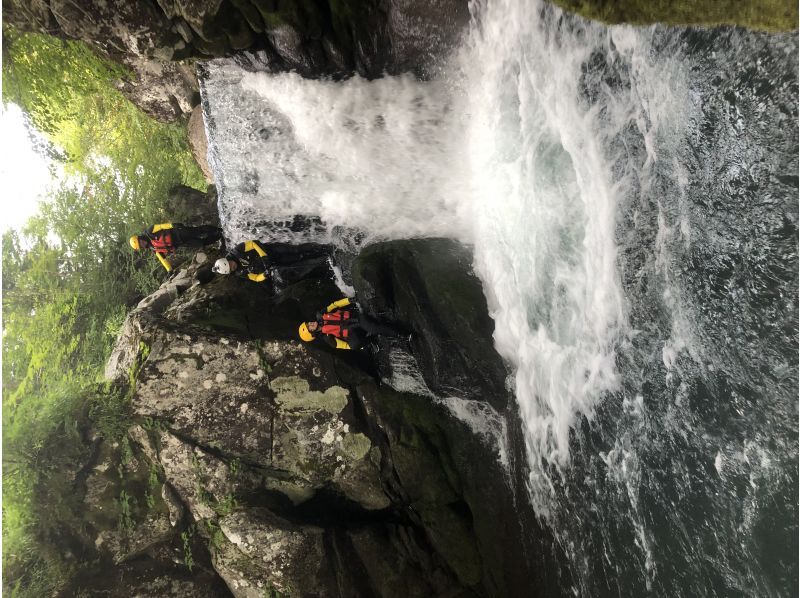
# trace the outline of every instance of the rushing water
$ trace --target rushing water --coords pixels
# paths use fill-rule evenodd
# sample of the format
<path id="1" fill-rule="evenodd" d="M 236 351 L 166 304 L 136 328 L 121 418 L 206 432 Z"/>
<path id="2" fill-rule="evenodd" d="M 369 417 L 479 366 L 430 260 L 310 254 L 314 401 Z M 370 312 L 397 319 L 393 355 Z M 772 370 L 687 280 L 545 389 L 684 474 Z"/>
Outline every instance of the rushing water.
<path id="1" fill-rule="evenodd" d="M 511 364 L 530 468 L 529 494 L 536 513 L 552 530 L 572 586 L 563 591 L 583 595 L 796 595 L 798 485 L 797 34 L 770 35 L 730 29 L 604 28 L 533 1 L 495 0 L 478 7 L 469 33 L 440 76 L 424 83 L 407 76 L 379 80 L 309 81 L 295 75 L 248 72 L 225 60 L 203 66 L 203 98 L 224 223 L 231 241 L 253 236 L 326 240 L 351 248 L 379 240 L 423 236 L 451 236 L 471 245 L 493 318 L 497 351 Z M 292 226 L 295 214 L 312 217 L 316 226 Z"/>

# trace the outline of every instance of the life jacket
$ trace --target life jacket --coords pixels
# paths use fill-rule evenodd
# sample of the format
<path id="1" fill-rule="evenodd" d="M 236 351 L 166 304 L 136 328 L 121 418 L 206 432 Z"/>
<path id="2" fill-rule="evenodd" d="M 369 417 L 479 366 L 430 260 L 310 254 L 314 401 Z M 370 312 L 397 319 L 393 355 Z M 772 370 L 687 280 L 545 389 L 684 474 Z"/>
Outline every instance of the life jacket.
<path id="1" fill-rule="evenodd" d="M 175 248 L 173 233 L 173 225 L 169 223 L 165 224 L 153 225 L 152 232 L 148 232 L 146 236 L 149 238 L 152 249 L 157 253 L 164 254 L 174 252 Z"/>
<path id="2" fill-rule="evenodd" d="M 324 334 L 330 335 L 339 338 L 349 338 L 350 321 L 352 314 L 350 310 L 337 310 L 332 312 L 322 314 L 322 324 L 320 331 Z"/>

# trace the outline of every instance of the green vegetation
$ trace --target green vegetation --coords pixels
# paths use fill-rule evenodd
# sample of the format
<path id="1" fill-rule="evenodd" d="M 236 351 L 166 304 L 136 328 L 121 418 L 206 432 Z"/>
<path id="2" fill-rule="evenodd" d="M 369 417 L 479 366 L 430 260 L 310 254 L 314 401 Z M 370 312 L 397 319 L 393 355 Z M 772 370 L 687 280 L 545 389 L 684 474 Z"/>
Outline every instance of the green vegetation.
<path id="1" fill-rule="evenodd" d="M 132 387 L 116 388 L 102 382 L 103 367 L 129 308 L 164 279 L 162 267 L 149 256 L 133 254 L 126 239 L 147 224 L 181 216 L 170 212 L 164 202 L 169 190 L 178 183 L 205 189 L 205 183 L 189 152 L 184 124 L 157 124 L 133 105 L 115 88 L 115 81 L 127 75 L 120 67 L 95 55 L 87 46 L 42 35 L 21 33 L 4 27 L 3 101 L 20 104 L 32 124 L 49 140 L 38 148 L 66 172 L 62 183 L 22 231 L 5 232 L 2 241 L 3 277 L 3 560 L 5 589 L 13 596 L 49 595 L 70 576 L 67 530 L 81 512 L 81 497 L 76 495 L 74 480 L 93 453 L 91 434 L 121 442 L 127 428 Z M 123 490 L 118 499 L 120 527 L 129 526 L 132 500 Z M 143 346 L 139 359 L 146 358 L 147 348 Z"/>
<path id="2" fill-rule="evenodd" d="M 191 572 L 194 565 L 194 560 L 191 546 L 195 532 L 195 527 L 192 523 L 188 528 L 181 533 L 181 537 L 183 545 L 184 559 L 184 563 Z"/>
<path id="3" fill-rule="evenodd" d="M 777 31 L 790 31 L 798 29 L 798 4 L 793 0 L 551 0 L 558 6 L 587 18 L 601 21 L 608 24 L 625 23 L 636 25 L 644 25 L 658 22 L 673 25 L 736 25 L 756 30 Z"/>

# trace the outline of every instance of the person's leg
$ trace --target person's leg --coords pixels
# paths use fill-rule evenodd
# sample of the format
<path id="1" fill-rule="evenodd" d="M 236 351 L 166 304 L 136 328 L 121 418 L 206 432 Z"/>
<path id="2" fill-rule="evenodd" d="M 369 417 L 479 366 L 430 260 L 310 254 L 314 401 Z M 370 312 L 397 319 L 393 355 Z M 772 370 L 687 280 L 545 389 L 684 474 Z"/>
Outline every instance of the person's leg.
<path id="1" fill-rule="evenodd" d="M 360 349 L 366 345 L 368 341 L 367 334 L 356 328 L 351 328 L 348 337 L 344 339 L 350 346 L 351 350 L 356 350 Z"/>
<path id="2" fill-rule="evenodd" d="M 212 244 L 218 241 L 222 238 L 222 230 L 217 227 L 209 225 L 204 225 L 195 227 L 185 227 L 176 231 L 179 244 L 185 247 L 197 248 Z"/>
<path id="3" fill-rule="evenodd" d="M 371 335 L 377 335 L 393 337 L 403 337 L 408 336 L 409 332 L 400 326 L 392 323 L 385 322 L 381 322 L 362 313 L 359 316 L 359 325 L 365 332 Z"/>
<path id="4" fill-rule="evenodd" d="M 284 264 L 273 268 L 287 284 L 292 284 L 310 276 L 321 269 L 323 267 L 327 268 L 328 264 L 327 259 L 321 258 L 314 258 L 306 260 L 292 263 L 291 265 Z"/>
<path id="5" fill-rule="evenodd" d="M 307 261 L 327 258 L 330 254 L 330 250 L 327 246 L 311 243 L 297 245 L 293 245 L 281 243 L 270 244 L 266 249 L 268 257 L 271 263 L 275 265 L 287 266 L 299 264 Z"/>
<path id="6" fill-rule="evenodd" d="M 197 237 L 202 240 L 204 245 L 209 245 L 221 240 L 223 236 L 223 232 L 221 228 L 211 225 L 201 225 L 203 226 L 194 227 Z"/>

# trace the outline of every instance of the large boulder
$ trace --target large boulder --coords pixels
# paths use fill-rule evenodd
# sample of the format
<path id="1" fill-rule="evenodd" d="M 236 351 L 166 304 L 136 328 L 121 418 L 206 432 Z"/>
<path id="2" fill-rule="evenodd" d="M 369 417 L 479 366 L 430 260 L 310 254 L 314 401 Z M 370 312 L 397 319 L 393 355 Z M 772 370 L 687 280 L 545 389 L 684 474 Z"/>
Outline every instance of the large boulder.
<path id="1" fill-rule="evenodd" d="M 353 265 L 354 284 L 358 296 L 377 317 L 403 323 L 412 329 L 414 354 L 428 387 L 440 396 L 458 396 L 487 402 L 497 409 L 505 409 L 511 395 L 506 387 L 507 369 L 493 346 L 494 323 L 490 317 L 480 281 L 471 271 L 472 254 L 459 243 L 446 239 L 402 241 L 373 245 L 363 250 Z"/>
<path id="2" fill-rule="evenodd" d="M 194 66 L 184 62 L 169 61 L 127 54 L 113 56 L 130 70 L 131 76 L 118 81 L 117 86 L 121 93 L 148 115 L 161 122 L 172 122 L 190 117 L 193 110 L 200 103 L 199 86 Z"/>
<path id="3" fill-rule="evenodd" d="M 524 477 L 512 475 L 523 458 L 505 434 L 516 422 L 507 402 L 504 367 L 491 346 L 492 329 L 480 287 L 470 269 L 469 251 L 444 239 L 377 244 L 361 253 L 343 273 L 359 290 L 362 308 L 378 316 L 403 322 L 416 332 L 412 341 L 379 339 L 374 348 L 358 352 L 336 351 L 324 344 L 298 342 L 297 322 L 341 295 L 332 281 L 324 277 L 301 280 L 275 295 L 260 285 L 222 276 L 202 285 L 195 282 L 196 263 L 173 273 L 165 285 L 131 312 L 117 343 L 108 374 L 115 385 L 133 379 L 131 407 L 138 422 L 127 432 L 139 461 L 157 469 L 160 486 L 158 518 L 164 537 L 150 530 L 146 513 L 137 513 L 131 526 L 143 539 L 119 549 L 109 534 L 102 539 L 110 558 L 124 564 L 132 555 L 153 560 L 179 535 L 183 542 L 206 542 L 211 566 L 235 597 L 273 594 L 336 596 L 512 595 L 531 592 L 537 576 L 518 518 L 531 511 L 523 499 Z M 415 364 L 421 382 L 418 389 L 397 390 L 397 364 Z M 149 502 L 135 483 L 130 489 L 131 505 Z"/>

